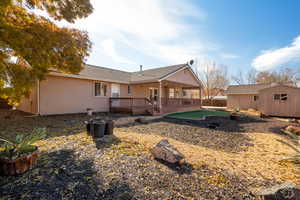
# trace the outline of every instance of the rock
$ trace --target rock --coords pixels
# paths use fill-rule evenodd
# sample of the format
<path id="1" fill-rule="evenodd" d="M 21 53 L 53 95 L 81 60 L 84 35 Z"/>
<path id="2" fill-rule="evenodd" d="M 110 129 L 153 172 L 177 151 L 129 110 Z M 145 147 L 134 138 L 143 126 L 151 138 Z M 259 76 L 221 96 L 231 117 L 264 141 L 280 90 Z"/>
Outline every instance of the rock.
<path id="1" fill-rule="evenodd" d="M 260 113 L 260 118 L 267 118 L 268 116 L 262 113 Z"/>
<path id="2" fill-rule="evenodd" d="M 167 139 L 163 139 L 151 149 L 150 150 L 151 153 L 155 158 L 163 160 L 170 163 L 180 163 L 178 164 L 184 163 L 184 155 L 180 153 L 177 149 L 170 144 Z"/>
<path id="3" fill-rule="evenodd" d="M 257 192 L 256 193 L 255 195 L 266 200 L 300 200 L 300 189 L 296 187 L 296 184 L 289 182 L 285 182 L 285 183 L 268 188 L 263 189 Z"/>
<path id="4" fill-rule="evenodd" d="M 300 128 L 298 127 L 292 126 L 288 126 L 284 129 L 287 131 L 291 132 L 292 133 L 296 133 L 294 134 L 300 135 Z"/>
<path id="5" fill-rule="evenodd" d="M 297 120 L 293 118 L 294 119 L 288 119 L 288 122 L 291 123 L 298 123 L 298 121 Z"/>
<path id="6" fill-rule="evenodd" d="M 140 118 L 135 119 L 135 123 L 136 122 L 144 124 L 147 124 L 148 122 L 149 121 L 145 118 L 144 117 L 140 117 Z"/>

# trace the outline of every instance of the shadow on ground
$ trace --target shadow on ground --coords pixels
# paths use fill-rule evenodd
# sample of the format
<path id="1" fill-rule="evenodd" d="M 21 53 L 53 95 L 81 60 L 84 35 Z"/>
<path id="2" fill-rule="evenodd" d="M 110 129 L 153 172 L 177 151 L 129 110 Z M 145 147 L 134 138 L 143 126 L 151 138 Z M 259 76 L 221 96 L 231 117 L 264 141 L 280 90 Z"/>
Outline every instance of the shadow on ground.
<path id="1" fill-rule="evenodd" d="M 191 174 L 193 170 L 193 166 L 192 165 L 188 163 L 183 163 L 185 164 L 180 165 L 177 163 L 170 163 L 160 159 L 155 158 L 156 161 L 166 166 L 170 169 L 179 174 Z"/>
<path id="2" fill-rule="evenodd" d="M 82 160 L 77 157 L 72 150 L 63 150 L 49 153 L 42 153 L 35 168 L 25 174 L 15 177 L 1 177 L 0 188 L 0 196 L 5 199 L 45 199 L 49 200 L 66 199 L 76 199 L 80 200 L 85 199 L 130 199 L 134 194 L 133 192 L 127 183 L 121 180 L 116 180 L 110 183 L 108 189 L 103 189 L 103 183 L 101 175 L 94 170 L 92 160 Z"/>

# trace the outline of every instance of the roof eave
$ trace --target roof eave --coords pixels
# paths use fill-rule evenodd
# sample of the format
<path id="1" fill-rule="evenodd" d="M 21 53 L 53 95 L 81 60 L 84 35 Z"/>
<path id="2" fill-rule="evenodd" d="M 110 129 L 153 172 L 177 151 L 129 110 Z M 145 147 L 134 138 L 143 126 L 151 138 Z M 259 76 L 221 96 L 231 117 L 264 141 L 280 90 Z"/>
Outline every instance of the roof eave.
<path id="1" fill-rule="evenodd" d="M 108 79 L 98 79 L 90 77 L 80 75 L 66 74 L 59 73 L 55 72 L 52 72 L 48 74 L 52 76 L 66 77 L 70 78 L 83 79 L 87 80 L 100 81 L 106 82 L 119 83 L 127 84 L 131 83 L 127 81 L 123 81 Z"/>

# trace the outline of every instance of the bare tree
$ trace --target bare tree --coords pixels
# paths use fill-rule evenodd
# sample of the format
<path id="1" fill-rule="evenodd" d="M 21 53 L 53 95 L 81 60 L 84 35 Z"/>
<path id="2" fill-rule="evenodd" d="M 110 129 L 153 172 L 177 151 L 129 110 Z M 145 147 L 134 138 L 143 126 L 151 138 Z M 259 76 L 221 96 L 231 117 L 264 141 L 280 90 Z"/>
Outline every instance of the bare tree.
<path id="1" fill-rule="evenodd" d="M 227 66 L 223 65 L 217 65 L 216 62 L 212 61 L 205 61 L 201 63 L 194 66 L 194 70 L 195 70 L 197 75 L 202 82 L 204 86 L 204 97 L 205 95 L 207 99 L 212 99 L 216 94 L 215 90 L 225 89 L 228 86 L 229 82 Z"/>
<path id="2" fill-rule="evenodd" d="M 251 68 L 250 70 L 245 73 L 244 73 L 240 70 L 236 75 L 231 77 L 231 78 L 235 83 L 239 85 L 246 84 L 255 84 L 256 82 L 257 71 L 255 69 Z"/>
<path id="3" fill-rule="evenodd" d="M 242 71 L 240 70 L 237 74 L 237 75 L 231 77 L 231 78 L 236 84 L 240 85 L 245 84 L 244 77 L 244 75 Z"/>
<path id="4" fill-rule="evenodd" d="M 247 72 L 246 76 L 247 84 L 255 84 L 256 82 L 257 71 L 253 68 L 252 68 Z"/>

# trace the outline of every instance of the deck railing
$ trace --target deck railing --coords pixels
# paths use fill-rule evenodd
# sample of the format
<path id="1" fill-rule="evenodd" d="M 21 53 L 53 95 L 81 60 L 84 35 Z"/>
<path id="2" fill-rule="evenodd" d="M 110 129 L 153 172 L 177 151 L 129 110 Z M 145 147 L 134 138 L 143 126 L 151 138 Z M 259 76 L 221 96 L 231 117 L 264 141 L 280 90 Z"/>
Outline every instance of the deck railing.
<path id="1" fill-rule="evenodd" d="M 114 98 L 110 98 L 109 102 L 110 112 L 114 113 L 118 113 L 137 114 L 141 114 L 148 113 L 152 114 L 154 109 L 153 103 L 148 99 L 146 98 L 142 98 L 120 97 L 116 97 Z"/>
<path id="2" fill-rule="evenodd" d="M 146 98 L 116 97 L 112 98 L 110 98 L 109 103 L 110 112 L 115 113 L 139 114 L 143 114 L 147 113 L 151 114 L 160 113 L 161 110 L 159 106 L 159 102 L 155 102 Z M 161 103 L 162 109 L 167 108 L 168 110 L 172 110 L 172 108 L 178 108 L 183 107 L 196 106 L 201 105 L 201 103 L 200 99 L 177 98 L 161 98 Z"/>

